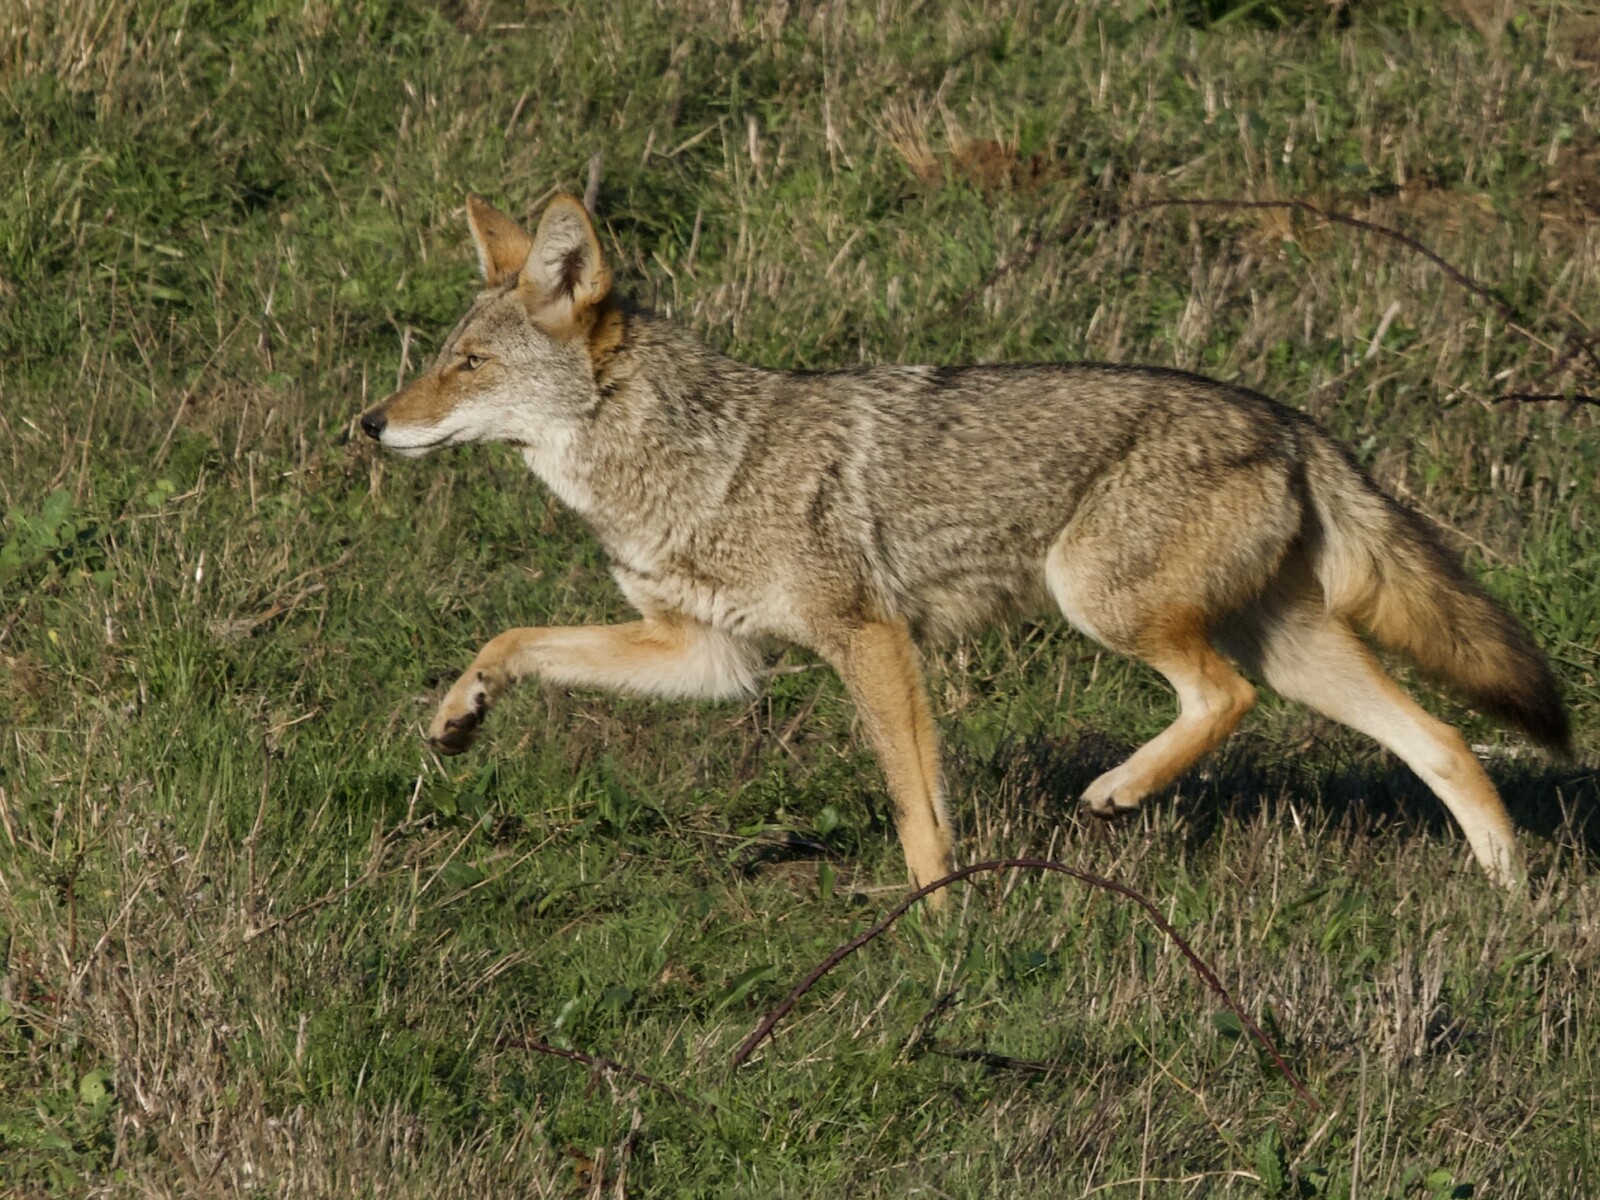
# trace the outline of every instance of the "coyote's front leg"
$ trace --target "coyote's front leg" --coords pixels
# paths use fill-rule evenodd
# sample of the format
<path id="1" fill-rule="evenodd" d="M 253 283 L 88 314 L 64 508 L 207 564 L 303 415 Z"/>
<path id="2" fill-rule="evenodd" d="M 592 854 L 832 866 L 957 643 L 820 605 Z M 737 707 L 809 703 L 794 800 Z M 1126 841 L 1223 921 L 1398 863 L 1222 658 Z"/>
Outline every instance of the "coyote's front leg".
<path id="1" fill-rule="evenodd" d="M 518 628 L 502 633 L 487 643 L 446 695 L 429 728 L 429 742 L 442 753 L 459 754 L 468 749 L 490 705 L 511 685 L 532 675 L 562 685 L 595 687 L 638 694 L 686 698 L 731 699 L 754 691 L 756 656 L 749 644 L 688 619 L 658 616 L 620 625 Z"/>
<path id="2" fill-rule="evenodd" d="M 855 702 L 881 766 L 896 813 L 896 825 L 911 879 L 920 888 L 952 870 L 952 842 L 942 789 L 937 737 L 927 702 L 917 651 L 903 623 L 870 622 L 837 632 L 823 645 Z M 929 897 L 930 906 L 941 907 L 944 894 L 936 892 Z"/>

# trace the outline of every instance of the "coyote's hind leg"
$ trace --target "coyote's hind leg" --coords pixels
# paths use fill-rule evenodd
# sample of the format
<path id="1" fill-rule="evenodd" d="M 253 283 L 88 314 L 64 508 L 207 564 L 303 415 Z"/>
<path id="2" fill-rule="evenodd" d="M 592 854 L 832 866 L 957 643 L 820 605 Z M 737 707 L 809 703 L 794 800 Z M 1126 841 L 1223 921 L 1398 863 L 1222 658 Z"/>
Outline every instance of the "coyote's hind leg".
<path id="1" fill-rule="evenodd" d="M 1154 520 L 1136 508 L 1130 516 L 1114 503 L 1107 512 L 1149 520 L 1148 544 L 1130 543 L 1127 529 L 1091 512 L 1074 524 L 1051 549 L 1044 568 L 1047 585 L 1069 622 L 1108 648 L 1143 660 L 1160 672 L 1175 688 L 1181 708 L 1175 721 L 1123 763 L 1092 781 L 1081 799 L 1090 814 L 1109 818 L 1135 809 L 1147 795 L 1162 789 L 1229 736 L 1255 703 L 1255 690 L 1210 643 L 1211 615 L 1229 604 L 1211 569 L 1215 557 L 1224 553 L 1239 566 L 1225 583 L 1247 593 L 1271 567 L 1275 531 L 1268 527 L 1252 540 L 1248 529 L 1225 548 L 1212 544 L 1221 539 L 1188 513 L 1156 513 Z"/>
<path id="2" fill-rule="evenodd" d="M 1203 625 L 1192 615 L 1176 614 L 1173 618 L 1152 623 L 1132 652 L 1165 675 L 1178 694 L 1181 712 L 1171 725 L 1136 751 L 1128 760 L 1092 781 L 1081 799 L 1089 814 L 1108 819 L 1134 810 L 1146 796 L 1162 789 L 1230 735 L 1255 703 L 1255 689 L 1210 646 Z"/>
<path id="3" fill-rule="evenodd" d="M 1297 585 L 1286 582 L 1254 607 L 1225 622 L 1219 630 L 1219 643 L 1278 693 L 1372 737 L 1403 760 L 1446 806 L 1462 829 L 1478 862 L 1491 879 L 1508 890 L 1519 890 L 1525 884 L 1525 870 L 1515 842 L 1512 824 L 1497 790 L 1459 732 L 1427 712 L 1400 689 L 1346 621 L 1327 612 L 1319 589 L 1307 580 Z"/>

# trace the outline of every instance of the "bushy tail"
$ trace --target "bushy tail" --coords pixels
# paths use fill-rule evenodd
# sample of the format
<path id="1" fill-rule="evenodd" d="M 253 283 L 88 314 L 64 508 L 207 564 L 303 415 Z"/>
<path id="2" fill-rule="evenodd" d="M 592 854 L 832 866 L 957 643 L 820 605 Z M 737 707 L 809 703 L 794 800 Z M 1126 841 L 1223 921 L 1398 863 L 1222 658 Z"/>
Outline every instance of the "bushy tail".
<path id="1" fill-rule="evenodd" d="M 1380 644 L 1409 656 L 1425 671 L 1458 690 L 1471 705 L 1521 731 L 1558 754 L 1572 755 L 1570 724 L 1549 664 L 1524 628 L 1477 584 L 1421 518 L 1384 495 L 1336 445 L 1317 435 L 1308 444 L 1307 471 L 1311 503 L 1321 527 L 1315 570 L 1331 609 L 1369 632 Z"/>

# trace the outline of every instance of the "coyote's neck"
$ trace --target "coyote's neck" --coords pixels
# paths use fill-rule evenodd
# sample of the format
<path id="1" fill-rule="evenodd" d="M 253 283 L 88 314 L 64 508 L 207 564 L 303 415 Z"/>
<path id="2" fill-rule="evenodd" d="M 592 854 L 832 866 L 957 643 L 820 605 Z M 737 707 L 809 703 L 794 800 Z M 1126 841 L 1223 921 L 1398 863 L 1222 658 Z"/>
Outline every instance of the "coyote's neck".
<path id="1" fill-rule="evenodd" d="M 772 373 L 741 364 L 717 352 L 689 332 L 649 313 L 629 312 L 621 342 L 609 347 L 597 375 L 597 403 L 591 416 L 552 433 L 540 446 L 524 448 L 524 460 L 562 502 L 582 516 L 614 557 L 637 566 L 669 554 L 715 515 L 743 460 L 752 409 L 761 403 Z"/>

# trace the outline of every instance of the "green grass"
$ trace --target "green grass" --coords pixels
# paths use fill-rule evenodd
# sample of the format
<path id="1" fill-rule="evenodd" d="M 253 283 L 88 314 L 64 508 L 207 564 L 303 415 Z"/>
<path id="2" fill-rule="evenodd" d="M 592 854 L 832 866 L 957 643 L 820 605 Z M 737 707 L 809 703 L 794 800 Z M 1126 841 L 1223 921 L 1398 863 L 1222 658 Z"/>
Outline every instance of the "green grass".
<path id="1" fill-rule="evenodd" d="M 1600 518 L 1596 407 L 1490 401 L 1507 391 L 1600 393 L 1595 362 L 1559 356 L 1569 329 L 1600 322 L 1600 183 L 1595 14 L 1553 2 L 1480 27 L 1426 5 L 1170 4 L 846 6 L 421 4 L 416 2 L 72 0 L 0 14 L 0 1102 L 0 1191 L 37 1195 L 550 1196 L 1575 1196 L 1600 1192 L 1600 787 Z M 793 655 L 746 708 L 655 704 L 531 689 L 504 703 L 473 757 L 441 765 L 419 740 L 433 702 L 482 641 L 508 625 L 616 619 L 624 611 L 595 546 L 501 447 L 387 461 L 351 435 L 356 414 L 422 361 L 464 308 L 477 280 L 460 204 L 470 188 L 525 217 L 603 152 L 602 236 L 628 289 L 741 357 L 777 366 L 1084 357 L 1178 365 L 1259 387 L 1319 416 L 1393 489 L 1441 523 L 1556 660 L 1578 728 L 1579 763 L 1551 766 L 1478 718 L 1438 701 L 1491 756 L 1535 875 L 1527 902 L 1502 903 L 1424 788 L 1363 741 L 1272 701 L 1229 746 L 1126 828 L 1081 823 L 1076 793 L 1173 711 L 1159 680 L 1049 623 L 941 649 L 930 664 L 964 858 L 1046 853 L 1146 891 L 1272 1033 L 1325 1108 L 1309 1112 L 1136 911 L 1052 878 L 995 878 L 958 891 L 947 918 L 912 917 L 824 979 L 740 1073 L 726 1059 L 789 985 L 898 898 L 903 874 L 879 780 L 837 681 Z M 1516 325 L 1396 242 L 1277 214 L 1167 212 L 1102 226 L 1088 219 L 1169 196 L 1301 198 L 1415 235 L 1514 306 Z M 689 1099 L 532 1051 L 536 1039 L 621 1061 Z"/>

